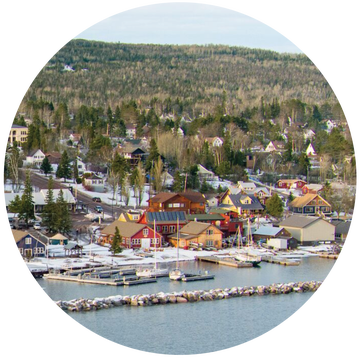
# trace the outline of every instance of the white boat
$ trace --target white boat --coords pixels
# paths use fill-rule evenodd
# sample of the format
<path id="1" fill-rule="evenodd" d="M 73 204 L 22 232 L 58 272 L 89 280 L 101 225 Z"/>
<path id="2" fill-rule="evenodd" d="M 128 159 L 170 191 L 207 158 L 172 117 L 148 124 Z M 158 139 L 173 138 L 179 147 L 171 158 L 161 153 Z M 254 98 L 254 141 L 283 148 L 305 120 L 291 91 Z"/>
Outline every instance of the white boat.
<path id="1" fill-rule="evenodd" d="M 170 280 L 173 280 L 178 281 L 183 279 L 184 277 L 185 279 L 185 273 L 181 270 L 180 270 L 178 265 L 179 261 L 179 219 L 177 219 L 177 255 L 176 268 L 172 270 L 169 272 L 169 276 Z"/>
<path id="2" fill-rule="evenodd" d="M 257 266 L 261 263 L 262 259 L 260 255 L 255 253 L 253 249 L 252 249 L 250 245 L 251 239 L 251 232 L 249 220 L 248 218 L 248 226 L 247 243 L 247 247 L 240 248 L 241 232 L 239 227 L 237 232 L 238 244 L 238 249 L 235 256 L 235 259 L 239 261 L 247 263 L 251 263 L 253 266 Z"/>
<path id="3" fill-rule="evenodd" d="M 145 268 L 147 269 L 141 269 L 137 271 L 136 270 L 136 275 L 140 277 L 153 277 L 166 276 L 169 274 L 169 270 L 167 269 L 149 268 Z"/>
<path id="4" fill-rule="evenodd" d="M 185 273 L 180 269 L 174 269 L 169 272 L 169 276 L 170 280 L 179 281 L 185 278 Z"/>

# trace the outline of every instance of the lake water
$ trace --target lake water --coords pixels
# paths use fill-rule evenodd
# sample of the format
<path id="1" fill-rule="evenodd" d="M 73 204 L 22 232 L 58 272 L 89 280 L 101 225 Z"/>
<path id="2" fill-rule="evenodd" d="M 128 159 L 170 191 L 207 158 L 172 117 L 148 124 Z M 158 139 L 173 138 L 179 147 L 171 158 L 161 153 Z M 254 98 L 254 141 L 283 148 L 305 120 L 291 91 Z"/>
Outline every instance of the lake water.
<path id="1" fill-rule="evenodd" d="M 313 293 L 292 293 L 287 295 L 242 297 L 218 301 L 144 307 L 117 307 L 98 311 L 68 314 L 78 322 L 94 332 L 116 343 L 135 349 L 154 353 L 178 355 L 195 354 L 217 351 L 236 346 L 260 336 L 278 325 L 294 313 L 311 297 Z M 287 267 L 275 264 L 261 263 L 261 268 L 245 268 L 241 269 L 201 262 L 184 262 L 179 265 L 186 272 L 196 273 L 207 270 L 214 275 L 216 279 L 186 283 L 171 281 L 167 278 L 159 278 L 156 283 L 127 287 L 118 287 L 99 285 L 88 285 L 42 279 L 37 280 L 52 300 L 68 300 L 81 297 L 86 298 L 105 297 L 118 294 L 123 295 L 146 294 L 161 292 L 171 292 L 185 290 L 203 290 L 251 285 L 268 285 L 274 283 L 298 281 L 324 280 L 334 264 L 333 260 L 310 257 L 303 260 L 300 265 Z"/>

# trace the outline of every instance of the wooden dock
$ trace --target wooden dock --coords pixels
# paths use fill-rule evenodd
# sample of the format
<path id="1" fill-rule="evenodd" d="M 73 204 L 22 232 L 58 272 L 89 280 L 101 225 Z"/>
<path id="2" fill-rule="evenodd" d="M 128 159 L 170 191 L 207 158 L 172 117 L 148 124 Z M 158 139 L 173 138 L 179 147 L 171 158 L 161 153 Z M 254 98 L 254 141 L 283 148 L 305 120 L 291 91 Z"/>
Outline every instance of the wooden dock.
<path id="1" fill-rule="evenodd" d="M 286 266 L 296 266 L 300 265 L 300 261 L 296 261 L 285 259 L 278 259 L 271 257 L 262 257 L 262 261 L 264 262 L 281 265 Z"/>
<path id="2" fill-rule="evenodd" d="M 124 285 L 124 280 L 120 279 L 110 279 L 96 278 L 77 276 L 72 276 L 60 274 L 48 274 L 43 277 L 49 280 L 56 280 L 73 282 L 85 284 L 107 285 L 116 286 Z"/>
<path id="3" fill-rule="evenodd" d="M 199 257 L 194 258 L 198 261 L 202 261 L 209 262 L 221 265 L 229 266 L 239 268 L 247 268 L 252 267 L 254 266 L 250 263 L 241 262 L 234 260 L 236 259 L 228 258 L 220 258 L 213 256 L 205 256 Z"/>
<path id="4" fill-rule="evenodd" d="M 123 285 L 126 286 L 137 285 L 142 284 L 153 283 L 158 281 L 154 278 L 140 278 L 142 279 L 132 280 L 127 280 L 123 282 Z"/>
<path id="5" fill-rule="evenodd" d="M 185 277 L 181 279 L 181 281 L 186 282 L 196 281 L 207 280 L 214 279 L 215 277 L 214 275 L 204 274 L 205 275 L 199 274 L 200 275 L 189 274 L 185 274 Z"/>

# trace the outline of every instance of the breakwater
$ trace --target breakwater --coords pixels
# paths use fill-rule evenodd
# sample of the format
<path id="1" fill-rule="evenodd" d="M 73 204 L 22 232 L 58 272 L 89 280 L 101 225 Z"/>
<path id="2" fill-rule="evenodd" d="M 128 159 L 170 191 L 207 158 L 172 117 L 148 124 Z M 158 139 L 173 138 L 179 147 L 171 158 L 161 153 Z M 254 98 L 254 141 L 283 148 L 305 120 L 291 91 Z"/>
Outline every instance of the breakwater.
<path id="1" fill-rule="evenodd" d="M 231 287 L 233 288 L 205 290 L 196 290 L 168 293 L 160 292 L 155 294 L 126 296 L 118 295 L 103 298 L 85 299 L 81 298 L 68 301 L 56 301 L 56 303 L 62 310 L 76 312 L 106 309 L 118 306 L 146 306 L 172 304 L 192 302 L 211 301 L 220 300 L 245 296 L 254 296 L 275 295 L 295 293 L 312 292 L 316 291 L 322 283 L 321 281 L 309 281 L 305 282 L 297 282 L 273 284 L 266 286 L 261 285 L 257 286 Z"/>

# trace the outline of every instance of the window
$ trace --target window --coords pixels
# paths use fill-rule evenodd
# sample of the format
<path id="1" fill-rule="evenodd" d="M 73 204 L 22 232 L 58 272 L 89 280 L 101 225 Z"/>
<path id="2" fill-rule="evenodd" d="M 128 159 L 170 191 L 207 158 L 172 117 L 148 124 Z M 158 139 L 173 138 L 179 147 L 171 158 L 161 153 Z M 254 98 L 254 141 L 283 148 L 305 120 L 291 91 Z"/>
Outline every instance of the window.
<path id="1" fill-rule="evenodd" d="M 157 225 L 156 227 L 156 231 L 159 232 L 161 232 L 161 226 Z"/>
<path id="2" fill-rule="evenodd" d="M 32 238 L 30 237 L 26 237 L 25 240 L 25 244 L 27 245 L 31 245 L 32 242 Z"/>
<path id="3" fill-rule="evenodd" d="M 213 229 L 208 229 L 207 231 L 206 229 L 206 234 L 209 235 L 213 235 Z"/>
<path id="4" fill-rule="evenodd" d="M 149 232 L 149 229 L 145 228 L 147 229 L 143 229 L 143 234 L 144 236 L 148 236 Z"/>
<path id="5" fill-rule="evenodd" d="M 213 246 L 213 242 L 214 244 L 213 240 L 207 240 L 206 243 L 207 246 Z"/>
<path id="6" fill-rule="evenodd" d="M 175 227 L 176 226 L 172 225 L 170 226 L 169 227 L 169 231 L 170 233 L 174 233 L 176 230 L 175 231 Z"/>
<path id="7" fill-rule="evenodd" d="M 166 233 L 168 232 L 168 226 L 163 226 L 163 232 Z"/>

